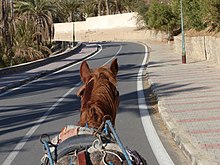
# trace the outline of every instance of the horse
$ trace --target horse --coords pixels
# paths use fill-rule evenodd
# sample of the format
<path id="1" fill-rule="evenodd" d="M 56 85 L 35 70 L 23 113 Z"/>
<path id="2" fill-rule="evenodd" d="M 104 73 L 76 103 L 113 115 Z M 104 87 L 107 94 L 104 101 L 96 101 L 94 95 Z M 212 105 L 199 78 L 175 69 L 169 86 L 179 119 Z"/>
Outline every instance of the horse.
<path id="1" fill-rule="evenodd" d="M 67 165 L 71 164 L 82 165 L 104 165 L 108 164 L 115 165 L 137 165 L 146 164 L 145 160 L 134 150 L 125 149 L 122 145 L 114 129 L 116 116 L 119 105 L 119 93 L 117 89 L 117 82 L 118 66 L 117 59 L 114 59 L 111 64 L 92 69 L 91 69 L 86 61 L 83 61 L 80 67 L 80 78 L 83 83 L 77 92 L 77 94 L 81 99 L 80 119 L 77 125 L 70 125 L 63 128 L 59 135 L 50 142 L 48 134 L 40 141 L 44 144 L 44 148 L 46 148 L 47 152 L 42 159 L 42 165 L 47 165 L 49 164 L 54 165 L 53 160 L 56 165 Z"/>
<path id="2" fill-rule="evenodd" d="M 79 89 L 77 93 L 78 96 L 81 97 L 81 111 L 79 125 L 85 127 L 83 126 L 87 126 L 93 128 L 99 128 L 103 122 L 103 118 L 106 116 L 110 117 L 112 123 L 114 127 L 115 123 L 116 115 L 118 109 L 119 103 L 119 93 L 117 89 L 117 80 L 118 66 L 117 59 L 114 59 L 109 66 L 102 66 L 98 68 L 92 70 L 86 61 L 83 62 L 80 67 L 80 75 L 83 85 Z"/>

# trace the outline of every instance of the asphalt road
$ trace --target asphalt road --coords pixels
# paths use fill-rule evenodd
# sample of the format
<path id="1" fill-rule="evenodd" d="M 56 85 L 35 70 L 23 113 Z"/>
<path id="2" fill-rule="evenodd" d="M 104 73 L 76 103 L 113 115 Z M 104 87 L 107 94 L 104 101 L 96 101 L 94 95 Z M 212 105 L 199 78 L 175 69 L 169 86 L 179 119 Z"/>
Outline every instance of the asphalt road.
<path id="1" fill-rule="evenodd" d="M 74 124 L 78 122 L 79 118 L 80 100 L 76 95 L 80 80 L 79 73 L 80 63 L 60 72 L 44 77 L 26 85 L 5 95 L 0 97 L 0 164 L 2 164 L 11 152 L 11 156 L 6 163 L 10 163 L 14 165 L 36 165 L 40 164 L 40 159 L 43 154 L 43 148 L 39 140 L 41 134 L 46 133 L 52 136 L 58 134 L 63 127 L 68 124 Z M 110 63 L 113 58 L 118 58 L 119 67 L 118 82 L 118 89 L 120 93 L 120 105 L 116 120 L 116 130 L 123 144 L 131 149 L 137 150 L 147 161 L 151 165 L 156 165 L 158 164 L 156 159 L 152 152 L 146 137 L 140 117 L 137 96 L 137 75 L 145 55 L 145 49 L 143 45 L 135 43 L 106 43 L 102 43 L 102 51 L 88 60 L 89 65 L 94 68 L 106 63 Z"/>

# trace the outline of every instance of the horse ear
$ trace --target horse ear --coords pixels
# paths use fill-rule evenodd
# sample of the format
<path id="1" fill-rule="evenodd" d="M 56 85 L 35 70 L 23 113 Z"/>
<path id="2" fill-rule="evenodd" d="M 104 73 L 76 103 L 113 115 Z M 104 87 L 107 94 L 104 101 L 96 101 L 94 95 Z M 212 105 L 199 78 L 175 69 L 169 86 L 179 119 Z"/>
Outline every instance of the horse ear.
<path id="1" fill-rule="evenodd" d="M 110 69 L 116 77 L 117 74 L 118 72 L 118 67 L 117 58 L 113 60 L 111 64 Z"/>
<path id="2" fill-rule="evenodd" d="M 90 78 L 91 75 L 89 74 L 91 74 L 90 69 L 86 61 L 83 61 L 80 67 L 80 75 L 81 79 L 83 82 L 83 83 L 87 82 Z"/>

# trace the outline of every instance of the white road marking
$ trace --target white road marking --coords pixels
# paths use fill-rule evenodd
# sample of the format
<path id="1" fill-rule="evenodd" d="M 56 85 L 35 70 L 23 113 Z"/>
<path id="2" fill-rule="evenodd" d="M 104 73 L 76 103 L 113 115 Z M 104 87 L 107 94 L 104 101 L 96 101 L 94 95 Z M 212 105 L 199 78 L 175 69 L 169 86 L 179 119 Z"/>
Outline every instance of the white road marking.
<path id="1" fill-rule="evenodd" d="M 122 48 L 122 45 L 121 44 L 117 44 L 121 46 L 120 47 L 119 49 L 114 56 L 105 63 L 102 65 L 105 65 L 109 63 L 111 61 L 118 55 Z"/>
<path id="2" fill-rule="evenodd" d="M 36 123 L 33 127 L 32 126 L 29 130 L 19 143 L 16 145 L 12 152 L 11 152 L 3 163 L 3 165 L 10 165 L 16 157 L 17 155 L 29 139 L 34 133 L 41 124 L 41 123 L 45 121 L 49 114 L 64 100 L 64 98 L 70 94 L 80 83 L 77 84 L 67 92 L 51 107 L 49 109 L 40 119 L 35 122 Z"/>
<path id="3" fill-rule="evenodd" d="M 159 138 L 157 133 L 154 127 L 149 114 L 147 105 L 145 100 L 143 84 L 142 76 L 143 74 L 144 66 L 147 60 L 148 56 L 148 49 L 146 45 L 144 45 L 146 51 L 144 59 L 142 63 L 142 65 L 138 73 L 137 82 L 138 100 L 139 108 L 141 119 L 145 132 L 146 135 L 151 147 L 154 154 L 157 160 L 160 165 L 174 165 L 174 164 L 163 145 Z"/>
<path id="4" fill-rule="evenodd" d="M 78 62 L 74 64 L 64 68 L 55 72 L 50 74 L 51 75 L 56 74 L 63 71 L 68 69 L 72 67 L 81 63 L 83 62 L 81 61 Z M 100 47 L 99 51 L 88 57 L 85 59 L 87 60 L 95 56 L 100 52 L 101 52 L 102 48 L 103 50 L 102 45 L 98 44 L 101 48 Z M 49 75 L 48 74 L 48 76 L 49 76 Z"/>
<path id="5" fill-rule="evenodd" d="M 43 78 L 38 78 L 38 79 L 31 81 L 27 83 L 25 83 L 25 84 L 15 88 L 9 90 L 1 94 L 0 93 L 0 97 L 5 95 L 13 91 L 15 91 L 22 88 L 23 87 L 33 83 Z M 80 62 L 74 63 L 74 64 L 64 68 L 55 72 L 49 74 L 43 77 L 44 78 L 45 78 L 58 73 L 68 69 L 72 67 L 81 63 L 82 63 L 82 61 L 78 61 Z M 102 49 L 102 45 L 97 44 L 101 47 L 98 52 L 94 53 L 93 55 L 86 58 L 87 59 L 89 59 L 97 55 Z"/>
<path id="6" fill-rule="evenodd" d="M 34 126 L 29 129 L 29 130 L 19 143 L 16 145 L 12 152 L 10 152 L 10 153 L 5 160 L 2 165 L 10 165 L 16 157 L 20 151 L 24 146 L 29 139 L 43 122 L 44 122 L 50 113 L 62 102 L 65 98 L 66 97 L 77 87 L 82 83 L 80 82 L 79 82 L 72 88 L 67 92 L 51 107 L 48 110 L 40 119 L 36 121 Z M 61 72 L 65 70 L 82 62 L 83 61 L 80 61 L 70 66 L 55 72 L 44 77 L 44 78 L 57 73 Z M 99 53 L 102 49 L 102 46 L 101 49 L 93 55 L 87 58 L 88 59 L 93 57 Z M 9 91 L 8 93 L 15 90 L 22 88 L 24 85 L 22 86 Z M 31 82 L 27 84 L 30 84 L 34 82 L 34 81 Z M 37 81 L 36 79 L 35 81 Z M 26 83 L 25 85 L 27 85 Z M 5 93 L 4 94 L 5 96 Z"/>

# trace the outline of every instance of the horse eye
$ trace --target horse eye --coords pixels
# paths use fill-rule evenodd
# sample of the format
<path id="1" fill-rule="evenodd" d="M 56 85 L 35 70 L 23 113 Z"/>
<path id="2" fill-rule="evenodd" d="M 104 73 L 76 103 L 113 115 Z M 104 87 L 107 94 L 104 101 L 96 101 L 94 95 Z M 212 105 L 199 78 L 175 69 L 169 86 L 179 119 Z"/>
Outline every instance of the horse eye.
<path id="1" fill-rule="evenodd" d="M 85 88 L 78 90 L 77 95 L 77 96 L 82 97 L 84 94 Z"/>
<path id="2" fill-rule="evenodd" d="M 85 89 L 84 89 L 80 91 L 79 96 L 83 96 L 84 94 Z"/>

